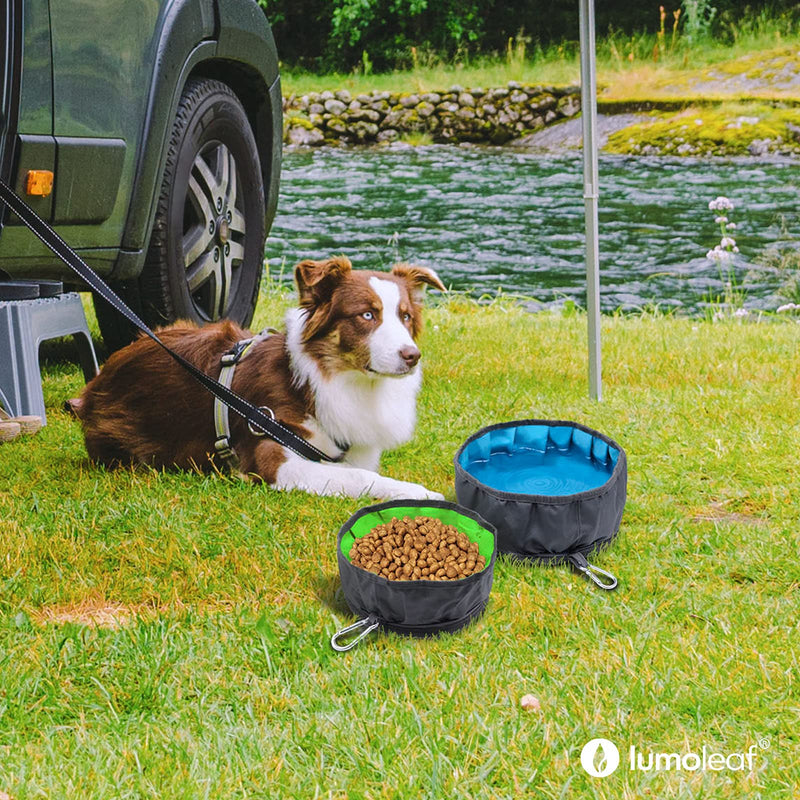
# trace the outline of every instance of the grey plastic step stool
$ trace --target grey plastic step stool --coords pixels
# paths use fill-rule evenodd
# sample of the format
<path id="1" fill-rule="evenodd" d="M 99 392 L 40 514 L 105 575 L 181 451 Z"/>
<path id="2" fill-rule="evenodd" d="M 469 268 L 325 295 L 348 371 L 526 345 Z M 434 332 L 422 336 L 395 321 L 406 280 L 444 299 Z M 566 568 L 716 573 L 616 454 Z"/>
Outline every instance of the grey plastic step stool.
<path id="1" fill-rule="evenodd" d="M 98 365 L 81 300 L 77 293 L 67 293 L 53 297 L 30 300 L 0 301 L 0 402 L 11 416 L 33 415 L 40 416 L 46 425 L 46 418 L 39 361 L 39 347 L 42 341 L 72 335 L 77 346 L 82 370 L 87 381 L 97 374 Z"/>

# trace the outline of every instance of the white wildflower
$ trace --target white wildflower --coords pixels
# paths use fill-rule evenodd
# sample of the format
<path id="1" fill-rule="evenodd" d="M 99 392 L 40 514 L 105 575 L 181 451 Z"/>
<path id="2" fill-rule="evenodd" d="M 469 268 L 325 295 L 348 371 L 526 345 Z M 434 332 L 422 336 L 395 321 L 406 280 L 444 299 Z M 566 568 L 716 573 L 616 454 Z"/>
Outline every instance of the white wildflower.
<path id="1" fill-rule="evenodd" d="M 742 308 L 738 308 L 733 314 L 734 317 L 746 317 L 750 314 L 749 310 Z"/>
<path id="2" fill-rule="evenodd" d="M 725 216 L 717 216 L 715 219 L 715 223 L 718 224 L 727 224 L 729 219 Z"/>
<path id="3" fill-rule="evenodd" d="M 710 201 L 708 206 L 711 211 L 728 211 L 733 210 L 734 207 L 732 202 L 727 197 L 719 196 L 714 200 Z"/>
<path id="4" fill-rule="evenodd" d="M 800 305 L 793 303 L 787 303 L 777 308 L 776 313 L 785 313 L 800 310 Z"/>
<path id="5" fill-rule="evenodd" d="M 728 223 L 727 222 L 727 218 L 724 219 L 727 224 L 727 229 L 731 231 L 736 230 L 736 227 L 737 229 L 736 223 L 732 222 Z"/>
<path id="6" fill-rule="evenodd" d="M 721 249 L 730 249 L 735 248 L 736 244 L 735 240 L 731 237 L 726 236 L 721 239 L 720 244 Z"/>
<path id="7" fill-rule="evenodd" d="M 719 244 L 714 249 L 707 252 L 706 257 L 712 261 L 723 262 L 729 261 L 732 257 L 732 253 L 726 250 L 723 250 Z"/>

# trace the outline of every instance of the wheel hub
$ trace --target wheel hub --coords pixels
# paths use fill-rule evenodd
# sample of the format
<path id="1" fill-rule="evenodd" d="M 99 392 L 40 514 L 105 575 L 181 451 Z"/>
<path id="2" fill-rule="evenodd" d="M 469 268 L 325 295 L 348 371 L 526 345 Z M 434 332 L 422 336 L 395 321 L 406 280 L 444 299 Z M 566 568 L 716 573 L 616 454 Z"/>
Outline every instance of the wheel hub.
<path id="1" fill-rule="evenodd" d="M 228 240 L 230 233 L 229 223 L 225 217 L 219 217 L 216 224 L 217 238 L 220 245 L 224 245 Z"/>

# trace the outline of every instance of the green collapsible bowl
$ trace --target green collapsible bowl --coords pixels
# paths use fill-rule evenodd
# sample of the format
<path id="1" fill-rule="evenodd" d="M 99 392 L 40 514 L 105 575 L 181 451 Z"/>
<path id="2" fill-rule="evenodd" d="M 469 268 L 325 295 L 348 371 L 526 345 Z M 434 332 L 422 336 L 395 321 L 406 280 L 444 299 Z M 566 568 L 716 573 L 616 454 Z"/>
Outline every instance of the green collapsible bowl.
<path id="1" fill-rule="evenodd" d="M 337 557 L 342 587 L 348 606 L 360 618 L 358 622 L 336 633 L 330 642 L 335 650 L 348 650 L 372 630 L 378 628 L 414 636 L 423 636 L 460 629 L 480 615 L 486 607 L 491 589 L 496 552 L 496 529 L 473 511 L 445 501 L 430 501 L 396 500 L 362 508 L 341 527 L 337 540 Z M 367 534 L 378 525 L 390 522 L 393 517 L 400 518 L 432 517 L 456 528 L 479 546 L 479 552 L 487 561 L 482 571 L 458 580 L 390 580 L 353 564 L 349 556 L 355 540 Z M 359 633 L 358 638 L 342 641 Z"/>

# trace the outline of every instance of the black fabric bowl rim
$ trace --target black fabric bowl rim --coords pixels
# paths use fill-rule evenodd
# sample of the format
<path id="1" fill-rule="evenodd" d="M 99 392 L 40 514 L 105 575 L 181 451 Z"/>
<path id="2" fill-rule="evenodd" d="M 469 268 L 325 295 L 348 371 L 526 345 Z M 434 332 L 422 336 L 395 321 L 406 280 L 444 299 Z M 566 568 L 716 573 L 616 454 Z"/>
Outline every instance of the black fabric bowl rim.
<path id="1" fill-rule="evenodd" d="M 596 430 L 577 422 L 565 420 L 526 419 L 493 424 L 480 429 L 465 440 L 456 453 L 453 460 L 456 476 L 460 477 L 490 495 L 502 499 L 535 503 L 547 505 L 564 505 L 601 496 L 611 491 L 621 475 L 627 468 L 627 459 L 624 449 L 612 439 Z M 618 459 L 610 476 L 601 486 L 581 492 L 562 495 L 542 495 L 508 492 L 497 489 L 478 480 L 460 464 L 460 456 L 470 443 L 492 431 L 527 425 L 536 425 L 552 427 L 564 426 L 577 429 L 596 437 L 619 452 Z"/>

